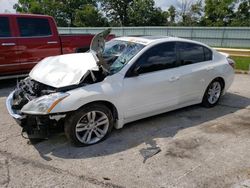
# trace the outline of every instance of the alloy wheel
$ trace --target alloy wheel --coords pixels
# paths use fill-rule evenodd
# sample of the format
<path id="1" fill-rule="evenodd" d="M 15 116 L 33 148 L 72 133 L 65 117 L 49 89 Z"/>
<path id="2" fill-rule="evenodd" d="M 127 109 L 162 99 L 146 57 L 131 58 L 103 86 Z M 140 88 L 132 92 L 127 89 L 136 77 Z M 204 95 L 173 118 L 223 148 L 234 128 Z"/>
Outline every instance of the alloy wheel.
<path id="1" fill-rule="evenodd" d="M 84 144 L 93 144 L 99 141 L 107 134 L 109 127 L 109 120 L 106 114 L 100 111 L 90 111 L 82 116 L 78 122 L 75 128 L 75 130 L 76 136 L 79 141 Z"/>
<path id="2" fill-rule="evenodd" d="M 212 83 L 208 90 L 208 101 L 210 104 L 214 104 L 219 100 L 221 93 L 221 84 L 217 81 L 216 81 Z"/>

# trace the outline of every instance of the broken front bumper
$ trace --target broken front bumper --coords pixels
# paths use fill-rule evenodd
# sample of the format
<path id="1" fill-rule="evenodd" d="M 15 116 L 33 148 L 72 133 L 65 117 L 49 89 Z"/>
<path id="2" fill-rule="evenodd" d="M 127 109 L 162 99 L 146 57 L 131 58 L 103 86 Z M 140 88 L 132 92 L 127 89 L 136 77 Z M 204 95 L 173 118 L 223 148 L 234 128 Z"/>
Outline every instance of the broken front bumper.
<path id="1" fill-rule="evenodd" d="M 24 138 L 37 138 L 41 139 L 48 138 L 49 132 L 56 130 L 60 130 L 63 128 L 62 126 L 64 122 L 64 118 L 66 117 L 66 114 L 48 115 L 31 115 L 21 114 L 19 110 L 16 110 L 12 108 L 13 100 L 13 98 L 15 91 L 12 91 L 7 98 L 6 102 L 6 106 L 9 113 L 14 119 L 22 128 L 22 136 L 24 132 L 27 133 L 27 137 Z"/>
<path id="2" fill-rule="evenodd" d="M 26 115 L 23 115 L 17 112 L 16 110 L 12 109 L 12 106 L 13 96 L 15 92 L 16 91 L 14 91 L 10 93 L 6 100 L 6 106 L 9 113 L 19 125 L 23 127 L 23 123 L 26 118 Z"/>

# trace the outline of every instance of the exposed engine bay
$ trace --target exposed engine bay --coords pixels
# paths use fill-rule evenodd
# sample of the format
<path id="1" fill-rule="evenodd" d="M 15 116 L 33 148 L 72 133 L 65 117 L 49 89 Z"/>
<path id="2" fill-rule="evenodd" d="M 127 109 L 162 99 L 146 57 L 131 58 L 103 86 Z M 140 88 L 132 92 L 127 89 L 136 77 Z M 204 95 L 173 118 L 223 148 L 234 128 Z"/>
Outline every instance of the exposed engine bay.
<path id="1" fill-rule="evenodd" d="M 25 78 L 27 79 L 22 80 L 17 84 L 17 88 L 13 95 L 12 108 L 16 110 L 21 110 L 22 107 L 30 101 L 43 95 L 49 94 L 55 92 L 55 88 L 48 86 L 45 85 L 35 81 L 36 80 L 32 80 L 30 77 Z"/>
<path id="2" fill-rule="evenodd" d="M 100 71 L 88 71 L 83 77 L 78 85 L 72 85 L 60 88 L 57 88 L 46 85 L 38 82 L 29 77 L 25 78 L 25 79 L 18 82 L 17 87 L 13 95 L 13 99 L 12 108 L 16 110 L 21 110 L 22 107 L 30 101 L 44 95 L 48 95 L 52 93 L 61 92 L 63 92 L 87 85 L 92 84 L 103 81 L 104 79 L 107 75 L 104 71 L 98 70 Z"/>

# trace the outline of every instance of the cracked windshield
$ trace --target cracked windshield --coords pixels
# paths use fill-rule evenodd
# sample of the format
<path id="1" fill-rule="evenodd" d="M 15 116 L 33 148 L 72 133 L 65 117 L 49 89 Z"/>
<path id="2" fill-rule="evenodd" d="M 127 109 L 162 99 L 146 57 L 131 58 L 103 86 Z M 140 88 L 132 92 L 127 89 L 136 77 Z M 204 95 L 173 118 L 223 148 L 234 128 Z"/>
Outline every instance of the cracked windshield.
<path id="1" fill-rule="evenodd" d="M 104 57 L 107 58 L 112 58 L 113 62 L 110 67 L 110 74 L 114 74 L 120 71 L 129 61 L 145 47 L 144 45 L 138 43 L 127 41 L 115 40 L 111 40 L 105 44 Z"/>

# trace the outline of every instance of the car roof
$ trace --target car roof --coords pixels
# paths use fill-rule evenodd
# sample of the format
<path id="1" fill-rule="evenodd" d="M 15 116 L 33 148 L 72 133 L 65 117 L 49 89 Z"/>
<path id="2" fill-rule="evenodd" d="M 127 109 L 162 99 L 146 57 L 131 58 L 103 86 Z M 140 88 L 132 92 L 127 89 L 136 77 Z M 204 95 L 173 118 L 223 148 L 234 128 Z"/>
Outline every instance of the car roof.
<path id="1" fill-rule="evenodd" d="M 130 36 L 126 37 L 119 37 L 114 39 L 119 40 L 125 41 L 139 43 L 145 45 L 149 45 L 151 43 L 164 38 L 168 38 L 168 37 L 152 36 Z"/>
<path id="2" fill-rule="evenodd" d="M 154 44 L 157 43 L 172 41 L 179 42 L 185 42 L 194 43 L 205 46 L 209 48 L 211 48 L 205 44 L 204 44 L 200 42 L 187 39 L 177 37 L 167 36 L 128 36 L 126 37 L 119 37 L 114 39 L 116 40 L 120 40 L 125 41 L 138 43 L 142 44 L 146 46 L 151 44 L 154 43 Z"/>

